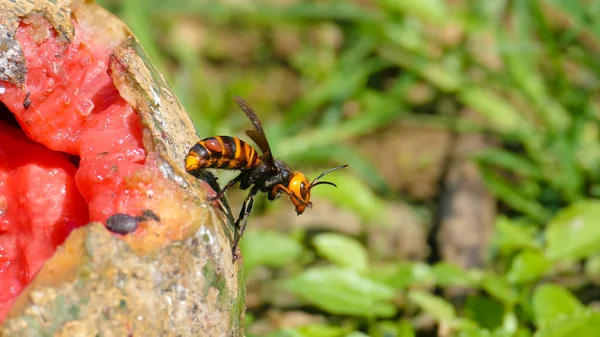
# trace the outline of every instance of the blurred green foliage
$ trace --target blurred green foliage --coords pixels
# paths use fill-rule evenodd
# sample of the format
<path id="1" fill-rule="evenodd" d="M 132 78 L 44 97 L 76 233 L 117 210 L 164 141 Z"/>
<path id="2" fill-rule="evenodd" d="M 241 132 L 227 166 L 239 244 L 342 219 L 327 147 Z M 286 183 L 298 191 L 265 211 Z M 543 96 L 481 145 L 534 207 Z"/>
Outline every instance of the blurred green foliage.
<path id="1" fill-rule="evenodd" d="M 348 162 L 350 169 L 330 175 L 339 187 L 314 193 L 357 216 L 363 226 L 386 223 L 387 211 L 403 195 L 389 185 L 381 169 L 359 150 L 363 139 L 376 139 L 381 130 L 400 122 L 464 134 L 483 134 L 493 145 L 473 155 L 487 186 L 500 205 L 490 249 L 491 258 L 483 268 L 464 270 L 447 262 L 382 260 L 368 249 L 364 236 L 342 232 L 315 233 L 305 230 L 278 232 L 250 228 L 241 243 L 249 279 L 257 278 L 272 295 L 262 295 L 261 305 L 248 311 L 248 336 L 263 335 L 260 325 L 269 320 L 266 308 L 284 313 L 301 311 L 309 320 L 302 324 L 270 324 L 266 336 L 528 336 L 544 337 L 599 336 L 600 314 L 597 309 L 597 293 L 600 277 L 600 202 L 600 155 L 599 130 L 600 96 L 600 1 L 540 0 L 523 1 L 429 0 L 230 1 L 220 0 L 102 0 L 102 4 L 124 20 L 140 40 L 194 120 L 200 137 L 218 134 L 241 135 L 248 124 L 231 99 L 233 93 L 247 98 L 261 117 L 276 156 L 305 171 Z M 449 295 L 456 288 L 467 289 L 462 302 Z"/>

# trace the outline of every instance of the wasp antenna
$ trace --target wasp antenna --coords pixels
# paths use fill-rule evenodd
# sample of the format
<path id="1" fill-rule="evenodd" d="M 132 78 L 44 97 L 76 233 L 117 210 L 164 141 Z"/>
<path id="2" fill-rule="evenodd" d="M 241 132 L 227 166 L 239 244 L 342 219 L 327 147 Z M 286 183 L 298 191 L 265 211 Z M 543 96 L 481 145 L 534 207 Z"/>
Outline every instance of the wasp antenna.
<path id="1" fill-rule="evenodd" d="M 322 173 L 311 182 L 311 188 L 319 184 L 318 181 L 324 176 L 334 171 L 344 168 L 348 166 L 348 164 L 346 164 L 333 168 L 329 169 Z M 321 182 L 324 183 L 329 183 L 327 182 Z M 328 184 L 333 184 L 331 183 L 330 183 Z M 333 185 L 335 186 L 334 183 Z"/>
<path id="2" fill-rule="evenodd" d="M 320 184 L 324 184 L 333 186 L 337 188 L 337 185 L 331 182 L 325 181 L 320 181 L 322 182 L 318 182 L 311 185 L 310 188 L 311 189 L 316 186 Z"/>

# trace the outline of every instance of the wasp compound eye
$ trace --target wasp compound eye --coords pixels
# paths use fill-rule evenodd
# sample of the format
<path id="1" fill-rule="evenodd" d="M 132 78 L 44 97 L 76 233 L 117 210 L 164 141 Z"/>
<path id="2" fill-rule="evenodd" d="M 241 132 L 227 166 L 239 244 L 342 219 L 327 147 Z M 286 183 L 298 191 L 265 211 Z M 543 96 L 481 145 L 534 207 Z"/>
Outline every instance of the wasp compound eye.
<path id="1" fill-rule="evenodd" d="M 300 186 L 300 192 L 302 200 L 306 201 L 308 198 L 308 188 L 307 190 L 306 185 L 303 181 Z"/>

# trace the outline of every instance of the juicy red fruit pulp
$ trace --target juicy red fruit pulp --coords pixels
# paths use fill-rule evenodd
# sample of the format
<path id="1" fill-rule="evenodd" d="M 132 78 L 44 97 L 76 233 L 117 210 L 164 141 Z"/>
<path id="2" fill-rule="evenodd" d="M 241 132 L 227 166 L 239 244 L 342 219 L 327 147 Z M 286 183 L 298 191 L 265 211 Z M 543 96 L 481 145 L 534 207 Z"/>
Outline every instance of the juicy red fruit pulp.
<path id="1" fill-rule="evenodd" d="M 5 314 L 13 300 L 32 279 L 48 258 L 53 254 L 56 247 L 62 243 L 72 229 L 87 223 L 89 219 L 87 204 L 77 188 L 74 177 L 76 169 L 64 154 L 50 150 L 27 139 L 23 132 L 4 122 L 0 122 L 0 304 L 0 315 Z"/>
<path id="2" fill-rule="evenodd" d="M 132 183 L 131 176 L 145 167 L 146 155 L 141 139 L 142 132 L 138 115 L 119 95 L 107 71 L 111 47 L 96 44 L 91 29 L 75 23 L 75 37 L 68 43 L 58 40 L 56 31 L 42 17 L 20 24 L 16 37 L 25 55 L 27 71 L 24 85 L 0 81 L 0 101 L 6 106 L 0 119 L 15 120 L 19 123 L 0 121 L 0 322 L 4 319 L 16 297 L 31 280 L 73 229 L 93 221 L 105 222 L 108 217 L 117 213 L 135 214 L 148 205 L 144 198 L 146 185 Z"/>

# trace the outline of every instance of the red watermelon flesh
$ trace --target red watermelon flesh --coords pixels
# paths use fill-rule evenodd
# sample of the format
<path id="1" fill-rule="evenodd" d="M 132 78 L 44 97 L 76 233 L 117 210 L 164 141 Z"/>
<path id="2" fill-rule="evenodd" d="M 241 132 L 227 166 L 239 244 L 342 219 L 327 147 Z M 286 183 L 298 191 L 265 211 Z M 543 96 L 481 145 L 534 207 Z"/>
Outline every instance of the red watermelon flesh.
<path id="1" fill-rule="evenodd" d="M 76 168 L 64 154 L 50 150 L 29 140 L 22 131 L 0 122 L 0 317 L 4 316 L 10 307 L 14 298 L 32 279 L 47 259 L 52 256 L 56 247 L 61 244 L 72 229 L 87 223 L 89 218 L 87 204 L 77 188 L 74 177 Z"/>
<path id="2" fill-rule="evenodd" d="M 111 46 L 101 45 L 93 34 L 92 29 L 74 21 L 75 36 L 70 43 L 65 43 L 47 21 L 40 17 L 20 23 L 16 36 L 25 55 L 27 70 L 25 83 L 17 85 L 0 81 L 0 101 L 7 107 L 0 119 L 10 120 L 15 118 L 18 123 L 2 122 L 0 126 L 0 323 L 4 318 L 16 297 L 32 279 L 72 229 L 92 221 L 106 222 L 107 218 L 118 213 L 136 216 L 149 209 L 158 216 L 170 214 L 164 209 L 168 203 L 155 204 L 151 194 L 168 186 L 153 160 L 147 160 L 147 153 L 142 144 L 142 130 L 139 116 L 120 95 L 107 72 Z M 133 235 L 143 235 L 144 228 L 140 227 Z"/>

